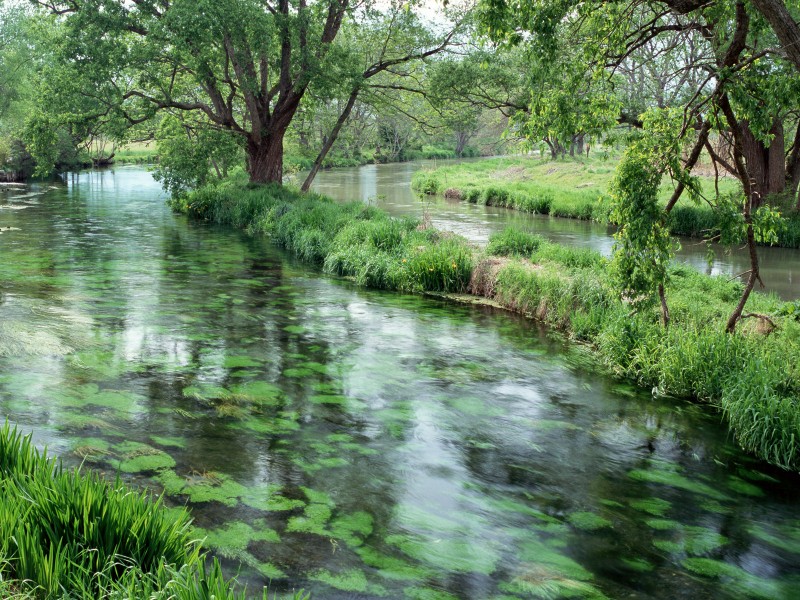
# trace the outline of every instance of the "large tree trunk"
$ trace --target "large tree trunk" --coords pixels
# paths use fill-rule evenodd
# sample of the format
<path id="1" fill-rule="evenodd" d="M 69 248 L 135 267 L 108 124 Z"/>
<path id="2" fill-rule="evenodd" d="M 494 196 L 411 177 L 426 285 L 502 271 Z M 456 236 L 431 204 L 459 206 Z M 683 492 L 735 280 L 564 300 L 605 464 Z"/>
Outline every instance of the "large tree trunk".
<path id="1" fill-rule="evenodd" d="M 800 197 L 797 197 L 798 191 L 800 184 L 800 122 L 796 129 L 793 143 L 789 153 L 786 159 L 786 170 L 787 184 L 792 196 L 797 198 L 796 210 L 800 211 Z"/>
<path id="2" fill-rule="evenodd" d="M 250 137 L 247 142 L 247 168 L 251 183 L 282 183 L 283 165 L 283 142 L 285 130 L 266 136 L 259 140 Z"/>
<path id="3" fill-rule="evenodd" d="M 769 194 L 784 192 L 786 180 L 784 156 L 784 138 L 782 125 L 777 119 L 770 132 L 774 136 L 769 147 L 755 137 L 746 121 L 740 122 L 742 153 L 746 164 L 747 172 L 741 174 L 742 178 L 747 178 L 751 189 L 752 208 L 758 208 Z"/>
<path id="4" fill-rule="evenodd" d="M 781 43 L 780 50 L 785 53 L 787 59 L 793 63 L 796 69 L 800 70 L 800 28 L 789 12 L 783 0 L 751 0 L 753 4 L 769 23 Z"/>
<path id="5" fill-rule="evenodd" d="M 461 157 L 471 136 L 470 136 L 469 132 L 463 131 L 457 131 L 455 134 L 456 141 L 455 152 L 456 156 Z"/>

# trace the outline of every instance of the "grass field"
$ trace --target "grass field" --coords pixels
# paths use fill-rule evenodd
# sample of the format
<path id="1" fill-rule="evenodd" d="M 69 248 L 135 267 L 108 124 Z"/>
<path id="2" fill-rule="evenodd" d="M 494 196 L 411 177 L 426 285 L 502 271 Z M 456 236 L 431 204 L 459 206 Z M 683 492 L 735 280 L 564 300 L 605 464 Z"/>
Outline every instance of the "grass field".
<path id="1" fill-rule="evenodd" d="M 599 155 L 588 158 L 569 158 L 555 161 L 523 156 L 496 158 L 440 167 L 436 169 L 416 172 L 411 186 L 418 192 L 431 195 L 441 195 L 469 202 L 510 208 L 523 211 L 560 217 L 607 222 L 609 214 L 608 191 L 619 157 L 613 154 L 606 158 Z M 719 219 L 706 203 L 695 204 L 686 195 L 673 210 L 670 216 L 670 229 L 676 236 L 705 237 L 717 231 L 720 226 Z M 779 246 L 800 248 L 800 214 L 790 208 L 783 213 L 786 218 L 784 231 L 779 234 Z M 740 186 L 732 176 L 719 179 L 718 188 L 721 194 L 736 193 Z M 714 178 L 710 176 L 700 177 L 703 196 L 711 198 L 716 194 Z M 671 181 L 664 181 L 659 196 L 665 204 L 675 189 Z M 710 174 L 710 168 L 701 164 L 698 171 Z"/>

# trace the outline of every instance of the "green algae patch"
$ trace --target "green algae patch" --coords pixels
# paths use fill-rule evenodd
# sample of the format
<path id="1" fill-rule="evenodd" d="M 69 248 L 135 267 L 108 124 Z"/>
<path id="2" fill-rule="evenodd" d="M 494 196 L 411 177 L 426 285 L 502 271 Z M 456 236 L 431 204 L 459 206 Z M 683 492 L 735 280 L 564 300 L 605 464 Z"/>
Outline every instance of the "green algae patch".
<path id="1" fill-rule="evenodd" d="M 259 563 L 253 566 L 260 574 L 269 580 L 278 579 L 282 579 L 287 577 L 286 573 L 277 566 L 268 562 L 266 563 Z"/>
<path id="2" fill-rule="evenodd" d="M 665 500 L 658 498 L 649 498 L 630 502 L 631 508 L 641 511 L 656 517 L 663 517 L 667 511 L 672 507 L 671 503 Z"/>
<path id="3" fill-rule="evenodd" d="M 324 536 L 332 536 L 331 532 L 325 528 L 331 518 L 333 510 L 335 506 L 329 495 L 323 492 L 304 487 L 302 489 L 309 501 L 304 510 L 302 515 L 292 517 L 287 521 L 286 532 L 292 532 L 309 533 Z"/>
<path id="4" fill-rule="evenodd" d="M 93 462 L 101 460 L 108 456 L 111 452 L 111 445 L 107 440 L 100 438 L 78 438 L 73 445 L 73 453 L 82 459 Z"/>
<path id="5" fill-rule="evenodd" d="M 335 573 L 322 569 L 309 574 L 308 578 L 313 581 L 318 581 L 336 589 L 348 592 L 353 592 L 368 593 L 379 596 L 384 596 L 387 592 L 380 586 L 369 583 L 364 572 L 359 569 L 349 569 Z"/>
<path id="6" fill-rule="evenodd" d="M 623 557 L 621 560 L 622 564 L 627 568 L 638 573 L 647 573 L 653 571 L 655 567 L 647 560 L 640 558 L 631 558 Z"/>
<path id="7" fill-rule="evenodd" d="M 741 597 L 762 600 L 773 600 L 779 598 L 795 598 L 800 597 L 800 582 L 795 578 L 789 580 L 767 579 L 754 575 L 735 565 L 718 560 L 707 558 L 687 558 L 680 563 L 689 571 L 701 577 L 718 580 L 724 591 L 734 597 Z"/>
<path id="8" fill-rule="evenodd" d="M 255 520 L 252 525 L 242 522 L 232 522 L 221 528 L 208 530 L 196 528 L 195 533 L 198 537 L 205 537 L 204 545 L 213 549 L 222 555 L 231 558 L 236 558 L 253 542 L 279 543 L 280 538 L 277 532 L 267 526 L 265 520 Z"/>
<path id="9" fill-rule="evenodd" d="M 313 404 L 346 405 L 349 401 L 348 397 L 342 395 L 324 394 L 320 394 L 311 396 L 307 399 Z"/>
<path id="10" fill-rule="evenodd" d="M 304 507 L 307 504 L 302 500 L 286 498 L 279 493 L 283 487 L 279 485 L 271 485 L 271 486 L 251 488 L 241 496 L 240 500 L 244 504 L 255 509 L 270 512 L 284 512 Z"/>
<path id="11" fill-rule="evenodd" d="M 562 524 L 561 520 L 546 513 L 536 508 L 530 506 L 522 502 L 514 500 L 510 498 L 502 497 L 504 498 L 493 498 L 489 499 L 487 504 L 498 511 L 507 513 L 510 512 L 530 516 L 549 524 L 560 525 Z"/>
<path id="12" fill-rule="evenodd" d="M 292 334 L 299 335 L 303 334 L 307 332 L 307 328 L 303 326 L 299 325 L 291 325 L 283 327 L 283 331 Z"/>
<path id="13" fill-rule="evenodd" d="M 231 393 L 238 398 L 245 401 L 257 404 L 268 404 L 266 405 L 276 404 L 278 400 L 282 398 L 283 394 L 282 390 L 277 386 L 267 382 L 257 381 L 253 381 L 231 387 Z"/>
<path id="14" fill-rule="evenodd" d="M 315 374 L 315 372 L 309 369 L 301 368 L 286 368 L 282 373 L 283 377 L 289 378 L 302 379 L 307 378 Z"/>
<path id="15" fill-rule="evenodd" d="M 187 444 L 186 438 L 151 435 L 150 438 L 151 441 L 158 445 L 166 447 L 179 448 L 185 448 Z"/>
<path id="16" fill-rule="evenodd" d="M 573 423 L 565 421 L 546 419 L 536 419 L 528 421 L 528 422 L 533 429 L 544 431 L 578 431 L 583 429 L 581 427 Z"/>
<path id="17" fill-rule="evenodd" d="M 143 443 L 135 442 L 124 442 L 114 446 L 114 451 L 120 458 L 111 461 L 111 465 L 123 472 L 130 473 L 135 473 L 157 471 L 173 468 L 176 464 L 174 459 L 170 455 L 163 451 Z"/>
<path id="18" fill-rule="evenodd" d="M 528 598 L 536 598 L 544 600 L 571 598 L 576 598 L 592 600 L 603 600 L 607 598 L 599 589 L 589 582 L 569 579 L 563 577 L 557 572 L 551 572 L 545 569 L 536 569 L 517 577 L 508 582 L 504 582 L 499 585 L 499 590 Z"/>
<path id="19" fill-rule="evenodd" d="M 587 531 L 594 531 L 606 528 L 610 528 L 613 526 L 612 522 L 592 512 L 585 511 L 581 511 L 570 514 L 566 519 L 575 527 Z"/>
<path id="20" fill-rule="evenodd" d="M 445 591 L 427 587 L 411 587 L 403 590 L 404 596 L 409 600 L 458 600 L 458 597 Z"/>
<path id="21" fill-rule="evenodd" d="M 362 546 L 356 549 L 356 552 L 365 564 L 377 569 L 377 573 L 380 577 L 391 580 L 410 581 L 423 581 L 431 577 L 435 574 L 435 570 L 419 565 L 413 564 L 399 558 L 382 553 L 369 546 Z"/>
<path id="22" fill-rule="evenodd" d="M 764 493 L 759 487 L 736 476 L 730 476 L 728 479 L 728 488 L 736 493 L 753 497 L 763 497 Z"/>
<path id="23" fill-rule="evenodd" d="M 588 581 L 594 578 L 592 573 L 571 558 L 555 550 L 549 545 L 537 540 L 529 540 L 522 543 L 517 554 L 527 570 L 538 567 L 551 575 L 555 574 L 568 580 Z"/>
<path id="24" fill-rule="evenodd" d="M 228 398 L 231 394 L 229 390 L 221 386 L 210 384 L 201 383 L 199 384 L 185 387 L 182 391 L 182 395 L 187 398 L 190 398 L 202 401 L 208 401 L 216 399 L 221 399 Z"/>
<path id="25" fill-rule="evenodd" d="M 69 408 L 83 408 L 92 406 L 109 409 L 121 413 L 132 413 L 137 411 L 144 400 L 142 396 L 129 391 L 108 389 L 100 389 L 98 385 L 94 383 L 68 387 L 53 394 L 52 398 L 62 406 Z"/>
<path id="26" fill-rule="evenodd" d="M 226 475 L 214 472 L 192 473 L 184 477 L 179 476 L 173 471 L 166 471 L 159 474 L 156 478 L 164 488 L 165 493 L 170 496 L 184 495 L 188 497 L 191 503 L 216 502 L 229 506 L 237 506 L 240 497 L 248 494 L 248 488 L 234 481 Z"/>
<path id="27" fill-rule="evenodd" d="M 373 517 L 368 513 L 363 511 L 359 511 L 354 513 L 340 516 L 331 521 L 330 528 L 333 536 L 344 541 L 347 545 L 352 547 L 361 545 L 364 541 L 373 531 Z"/>
<path id="28" fill-rule="evenodd" d="M 717 500 L 728 500 L 726 495 L 706 484 L 691 480 L 674 471 L 662 469 L 653 469 L 651 470 L 632 470 L 627 474 L 631 479 L 642 482 L 659 484 L 676 488 L 700 495 L 704 495 Z"/>
<path id="29" fill-rule="evenodd" d="M 386 543 L 398 548 L 407 555 L 425 564 L 440 570 L 466 573 L 471 572 L 489 575 L 495 571 L 500 558 L 499 552 L 488 543 L 483 543 L 479 546 L 466 539 L 433 539 L 417 536 L 398 534 L 386 536 Z"/>
<path id="30" fill-rule="evenodd" d="M 680 530 L 682 526 L 679 522 L 673 520 L 665 519 L 646 519 L 645 524 L 650 528 L 658 530 Z"/>
<path id="31" fill-rule="evenodd" d="M 788 525 L 778 528 L 777 531 L 768 529 L 766 525 L 758 523 L 753 524 L 747 527 L 748 533 L 762 542 L 770 545 L 792 554 L 800 555 L 800 522 L 795 522 L 794 526 Z"/>
<path id="32" fill-rule="evenodd" d="M 261 362 L 254 359 L 248 356 L 227 356 L 223 362 L 223 367 L 228 369 L 257 367 L 261 366 Z"/>
<path id="33" fill-rule="evenodd" d="M 664 531 L 668 530 L 673 532 L 673 537 L 669 539 L 658 539 L 653 541 L 654 547 L 671 554 L 686 554 L 692 556 L 704 555 L 716 550 L 729 542 L 728 538 L 711 529 L 697 526 L 682 526 L 672 521 L 665 521 L 669 526 L 662 529 Z"/>
<path id="34" fill-rule="evenodd" d="M 115 379 L 119 377 L 130 369 L 130 363 L 120 358 L 112 351 L 96 349 L 73 353 L 67 360 L 70 365 L 82 370 L 90 372 L 94 379 Z"/>

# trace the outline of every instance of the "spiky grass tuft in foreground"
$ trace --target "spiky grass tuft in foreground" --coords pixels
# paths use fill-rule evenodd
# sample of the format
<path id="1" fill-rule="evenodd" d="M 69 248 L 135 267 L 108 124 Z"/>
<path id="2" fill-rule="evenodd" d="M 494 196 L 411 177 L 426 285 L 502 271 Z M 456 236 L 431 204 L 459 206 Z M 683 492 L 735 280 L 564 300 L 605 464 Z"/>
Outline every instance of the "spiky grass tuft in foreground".
<path id="1" fill-rule="evenodd" d="M 3 598 L 47 600 L 53 599 L 136 598 L 187 600 L 244 600 L 245 591 L 236 591 L 234 582 L 225 578 L 216 559 L 208 564 L 199 542 L 193 538 L 187 511 L 168 511 L 148 493 L 134 490 L 118 481 L 110 482 L 96 474 L 64 469 L 60 463 L 35 447 L 30 439 L 6 422 L 0 431 L 0 592 Z"/>

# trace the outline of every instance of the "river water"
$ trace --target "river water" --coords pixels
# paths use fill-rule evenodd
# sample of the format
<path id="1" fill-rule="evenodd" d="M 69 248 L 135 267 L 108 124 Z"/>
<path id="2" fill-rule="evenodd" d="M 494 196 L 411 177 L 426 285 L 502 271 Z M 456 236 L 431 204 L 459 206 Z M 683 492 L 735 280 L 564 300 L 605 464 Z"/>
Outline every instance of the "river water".
<path id="1" fill-rule="evenodd" d="M 393 214 L 419 217 L 426 212 L 436 227 L 457 232 L 477 243 L 485 243 L 491 233 L 511 225 L 540 234 L 558 243 L 575 246 L 590 247 L 610 257 L 613 245 L 612 228 L 597 223 L 529 214 L 502 208 L 489 207 L 440 198 L 427 197 L 422 200 L 410 188 L 411 177 L 416 170 L 451 163 L 455 161 L 421 161 L 383 165 L 369 165 L 355 169 L 338 169 L 319 172 L 314 184 L 314 190 L 341 200 L 359 199 L 377 204 Z M 760 271 L 766 287 L 763 291 L 771 291 L 788 300 L 800 298 L 800 250 L 764 247 L 759 249 Z M 682 238 L 677 258 L 704 273 L 734 277 L 749 270 L 749 257 L 746 249 L 738 247 L 728 248 L 714 245 L 714 260 L 709 264 L 707 245 L 696 239 Z"/>
<path id="2" fill-rule="evenodd" d="M 303 587 L 317 599 L 396 598 L 429 600 L 543 598 L 800 598 L 800 478 L 754 462 L 735 448 L 717 417 L 685 401 L 655 397 L 598 374 L 589 355 L 513 315 L 412 296 L 362 290 L 299 265 L 264 240 L 171 215 L 159 186 L 140 168 L 78 174 L 64 185 L 0 189 L 0 405 L 3 414 L 68 462 L 112 474 L 167 494 L 167 504 L 189 506 L 202 537 L 252 591 L 267 583 L 277 593 Z"/>

